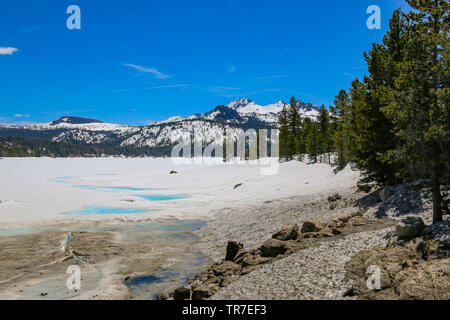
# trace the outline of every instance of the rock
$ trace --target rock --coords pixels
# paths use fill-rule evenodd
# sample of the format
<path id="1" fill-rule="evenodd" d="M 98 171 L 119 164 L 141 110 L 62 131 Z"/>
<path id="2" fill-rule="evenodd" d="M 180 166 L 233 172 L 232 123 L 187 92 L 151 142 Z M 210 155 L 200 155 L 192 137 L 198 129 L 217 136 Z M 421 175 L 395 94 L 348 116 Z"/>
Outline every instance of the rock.
<path id="1" fill-rule="evenodd" d="M 342 198 L 340 194 L 336 193 L 333 195 L 328 197 L 328 202 L 335 202 L 341 199 Z"/>
<path id="2" fill-rule="evenodd" d="M 358 181 L 357 186 L 357 187 L 359 191 L 364 191 L 362 192 L 369 193 L 372 189 L 373 187 L 374 186 L 366 183 L 359 183 Z"/>
<path id="3" fill-rule="evenodd" d="M 243 249 L 243 245 L 244 244 L 233 241 L 229 241 L 227 245 L 225 260 L 228 261 L 233 261 L 237 253 L 242 249 Z"/>
<path id="4" fill-rule="evenodd" d="M 400 185 L 393 187 L 386 187 L 379 191 L 380 200 L 384 200 L 378 205 L 378 209 L 374 213 L 374 217 L 379 218 L 392 218 L 397 220 L 401 220 L 401 216 L 411 215 L 409 214 L 423 212 L 424 208 L 424 204 L 419 194 L 413 190 L 408 189 L 405 185 Z"/>
<path id="5" fill-rule="evenodd" d="M 183 286 L 176 289 L 175 288 L 174 295 L 174 300 L 185 300 L 190 299 L 191 295 L 191 293 L 189 289 Z"/>
<path id="6" fill-rule="evenodd" d="M 335 223 L 336 228 L 341 228 L 345 227 L 345 226 L 344 222 L 340 221 L 336 222 L 338 223 Z"/>
<path id="7" fill-rule="evenodd" d="M 337 205 L 336 203 L 331 203 L 329 206 L 329 210 L 331 210 L 331 211 L 335 209 L 336 209 Z"/>
<path id="8" fill-rule="evenodd" d="M 318 237 L 323 238 L 333 237 L 334 235 L 333 231 L 331 231 L 333 230 L 329 228 L 325 228 L 323 229 L 318 233 Z"/>
<path id="9" fill-rule="evenodd" d="M 290 225 L 286 226 L 281 230 L 278 232 L 273 234 L 272 237 L 272 238 L 284 241 L 293 240 L 297 239 L 297 238 L 299 234 L 299 229 L 298 225 L 294 224 L 295 225 Z"/>
<path id="10" fill-rule="evenodd" d="M 348 222 L 348 221 L 351 217 L 351 216 L 343 214 L 336 216 L 332 221 L 337 224 L 337 223 L 341 222 L 344 223 Z"/>
<path id="11" fill-rule="evenodd" d="M 353 226 L 361 226 L 366 224 L 366 223 L 362 217 L 358 216 L 353 216 L 355 217 L 351 217 L 348 222 Z"/>
<path id="12" fill-rule="evenodd" d="M 236 280 L 236 279 L 231 276 L 228 276 L 224 278 L 223 279 L 220 284 L 221 287 L 225 287 L 227 286 Z"/>
<path id="13" fill-rule="evenodd" d="M 242 186 L 243 183 L 239 183 L 234 186 L 233 190 L 241 186 Z"/>
<path id="14" fill-rule="evenodd" d="M 264 242 L 262 246 L 261 247 L 261 255 L 264 257 L 275 257 L 281 254 L 283 254 L 292 249 L 293 248 L 286 243 L 286 242 L 272 238 Z"/>
<path id="15" fill-rule="evenodd" d="M 178 172 L 174 170 L 171 170 L 169 174 L 177 174 Z"/>
<path id="16" fill-rule="evenodd" d="M 401 238 L 412 238 L 417 236 L 420 235 L 425 228 L 424 222 L 423 222 L 422 218 L 418 217 L 407 217 L 397 224 L 396 229 L 397 234 Z"/>
<path id="17" fill-rule="evenodd" d="M 320 221 L 314 220 L 305 220 L 303 224 L 301 229 L 301 233 L 317 232 L 321 230 L 323 227 L 322 223 Z"/>
<path id="18" fill-rule="evenodd" d="M 347 287 L 349 288 L 345 288 L 341 293 L 342 298 L 343 297 L 352 296 L 354 295 L 354 292 L 353 287 Z"/>
<path id="19" fill-rule="evenodd" d="M 347 279 L 353 283 L 355 295 L 362 299 L 409 299 L 432 300 L 450 300 L 450 283 L 449 279 L 450 269 L 450 251 L 448 247 L 432 239 L 427 240 L 425 236 L 407 240 L 395 241 L 387 246 L 378 246 L 368 250 L 362 250 L 355 255 L 346 263 Z M 380 290 L 371 290 L 366 286 L 368 266 L 378 266 L 380 273 Z"/>
<path id="20" fill-rule="evenodd" d="M 235 256 L 233 262 L 235 262 L 237 264 L 241 264 L 244 258 L 244 257 L 248 256 L 252 256 L 251 255 L 248 250 L 242 249 L 238 251 L 238 252 Z"/>
<path id="21" fill-rule="evenodd" d="M 333 235 L 338 235 L 342 233 L 341 231 L 335 228 L 331 228 Z"/>
<path id="22" fill-rule="evenodd" d="M 450 245 L 450 222 L 448 221 L 443 221 L 436 223 L 426 227 L 424 231 L 424 232 L 428 237 L 446 245 Z"/>
<path id="23" fill-rule="evenodd" d="M 390 187 L 383 187 L 385 188 L 381 189 L 379 194 L 380 196 L 380 200 L 383 202 L 387 201 L 390 197 L 394 193 L 392 188 Z"/>
<path id="24" fill-rule="evenodd" d="M 400 273 L 396 280 L 398 287 L 399 298 L 403 300 L 450 300 L 450 283 L 449 279 L 450 267 L 450 259 L 444 259 L 442 260 L 436 260 L 423 263 L 416 270 L 411 268 Z"/>
<path id="25" fill-rule="evenodd" d="M 208 285 L 201 285 L 193 290 L 192 295 L 192 300 L 202 300 L 207 298 L 213 294 L 213 293 L 210 286 Z"/>
<path id="26" fill-rule="evenodd" d="M 215 276 L 225 276 L 230 275 L 235 273 L 240 269 L 239 265 L 233 262 L 229 261 L 224 261 L 224 262 L 213 265 L 212 270 Z"/>
<path id="27" fill-rule="evenodd" d="M 304 233 L 303 232 L 302 237 L 306 239 L 311 238 L 315 238 L 317 234 L 316 232 L 306 232 L 308 233 Z"/>
<path id="28" fill-rule="evenodd" d="M 263 264 L 270 260 L 270 258 L 264 258 L 258 255 L 259 256 L 248 255 L 250 256 L 247 256 L 243 259 L 242 264 L 243 267 L 252 266 Z"/>
<path id="29" fill-rule="evenodd" d="M 162 293 L 158 296 L 158 300 L 168 300 L 170 299 L 170 295 L 167 293 Z"/>

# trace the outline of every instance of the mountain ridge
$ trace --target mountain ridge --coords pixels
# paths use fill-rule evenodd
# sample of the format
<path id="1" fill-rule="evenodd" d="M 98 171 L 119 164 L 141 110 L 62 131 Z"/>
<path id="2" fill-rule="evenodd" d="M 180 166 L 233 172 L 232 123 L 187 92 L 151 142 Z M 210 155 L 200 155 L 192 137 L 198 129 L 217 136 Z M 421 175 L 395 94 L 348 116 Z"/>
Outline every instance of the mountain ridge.
<path id="1" fill-rule="evenodd" d="M 160 155 L 163 149 L 167 156 L 169 150 L 180 141 L 195 134 L 194 139 L 200 140 L 205 144 L 209 144 L 219 136 L 223 136 L 227 130 L 238 136 L 239 130 L 256 129 L 274 129 L 278 127 L 278 117 L 281 111 L 287 104 L 282 101 L 264 106 L 258 105 L 249 99 L 242 98 L 231 101 L 228 105 L 219 105 L 204 114 L 195 114 L 188 117 L 174 116 L 166 120 L 155 122 L 142 126 L 123 125 L 103 122 L 99 120 L 72 116 L 65 116 L 49 123 L 22 125 L 0 125 L 0 137 L 6 138 L 11 137 L 48 140 L 54 142 L 118 148 L 151 148 L 157 151 Z M 318 114 L 318 108 L 312 104 L 299 101 L 298 106 L 300 113 L 305 117 L 316 118 Z"/>

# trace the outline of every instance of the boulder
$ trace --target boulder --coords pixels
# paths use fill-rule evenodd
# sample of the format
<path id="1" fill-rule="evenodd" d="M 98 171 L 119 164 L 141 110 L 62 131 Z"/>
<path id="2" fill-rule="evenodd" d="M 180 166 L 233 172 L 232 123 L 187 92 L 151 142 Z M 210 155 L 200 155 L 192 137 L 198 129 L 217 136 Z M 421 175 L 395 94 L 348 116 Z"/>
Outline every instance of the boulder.
<path id="1" fill-rule="evenodd" d="M 450 283 L 449 279 L 450 265 L 450 250 L 437 241 L 429 239 L 425 236 L 407 240 L 393 241 L 387 246 L 376 246 L 369 250 L 362 250 L 355 255 L 345 265 L 346 273 L 346 279 L 352 282 L 355 294 L 361 299 L 378 299 L 385 300 L 390 299 L 446 300 L 450 299 Z M 367 287 L 368 267 L 375 265 L 380 268 L 381 291 L 373 290 Z"/>
<path id="2" fill-rule="evenodd" d="M 348 221 L 351 217 L 351 216 L 343 214 L 339 214 L 341 215 L 336 216 L 332 221 L 337 224 L 337 223 L 341 222 L 344 223 L 348 222 Z"/>
<path id="3" fill-rule="evenodd" d="M 194 289 L 192 293 L 192 300 L 201 300 L 205 299 L 209 297 L 213 294 L 213 292 L 210 286 L 205 284 Z"/>
<path id="4" fill-rule="evenodd" d="M 250 255 L 248 256 L 247 256 L 243 259 L 242 264 L 243 267 L 261 265 L 259 264 L 263 264 L 270 260 L 270 258 L 265 258 L 258 255 L 256 256 Z"/>
<path id="5" fill-rule="evenodd" d="M 318 237 L 323 238 L 333 237 L 336 234 L 334 234 L 332 229 L 328 228 L 326 228 L 322 229 L 318 234 Z"/>
<path id="6" fill-rule="evenodd" d="M 366 224 L 365 220 L 362 217 L 358 216 L 354 216 L 349 219 L 349 223 L 353 226 L 361 226 Z"/>
<path id="7" fill-rule="evenodd" d="M 261 247 L 261 255 L 264 257 L 275 257 L 281 254 L 283 254 L 292 249 L 293 248 L 286 243 L 286 242 L 272 238 L 264 242 L 262 246 Z"/>
<path id="8" fill-rule="evenodd" d="M 216 264 L 212 267 L 212 270 L 215 276 L 219 277 L 220 276 L 225 276 L 230 275 L 235 273 L 240 269 L 239 265 L 233 262 L 229 261 L 224 261 L 224 262 Z"/>
<path id="9" fill-rule="evenodd" d="M 220 284 L 221 287 L 225 287 L 227 286 L 236 280 L 237 279 L 232 277 L 232 276 L 228 276 L 224 278 L 223 279 Z"/>
<path id="10" fill-rule="evenodd" d="M 168 300 L 170 299 L 170 295 L 167 293 L 162 293 L 158 296 L 158 300 Z"/>
<path id="11" fill-rule="evenodd" d="M 328 202 L 335 202 L 341 199 L 342 198 L 340 194 L 336 193 L 333 195 L 328 197 Z"/>
<path id="12" fill-rule="evenodd" d="M 233 261 L 236 255 L 239 251 L 239 250 L 243 249 L 243 245 L 244 244 L 233 241 L 229 241 L 227 245 L 225 260 L 228 261 Z"/>
<path id="13" fill-rule="evenodd" d="M 385 188 L 381 189 L 379 193 L 380 199 L 383 202 L 387 201 L 391 196 L 394 192 L 393 188 L 389 187 L 383 187 Z"/>
<path id="14" fill-rule="evenodd" d="M 342 233 L 341 231 L 335 228 L 331 228 L 331 230 L 333 234 L 334 235 L 338 235 Z"/>
<path id="15" fill-rule="evenodd" d="M 289 225 L 284 227 L 283 229 L 272 235 L 272 238 L 284 241 L 293 240 L 297 239 L 297 238 L 299 234 L 299 229 L 298 225 L 294 224 L 295 225 Z"/>
<path id="16" fill-rule="evenodd" d="M 190 299 L 191 295 L 191 293 L 189 289 L 183 286 L 176 289 L 175 288 L 174 295 L 174 300 L 185 300 Z"/>
<path id="17" fill-rule="evenodd" d="M 235 256 L 233 262 L 235 262 L 237 264 L 241 264 L 244 258 L 248 256 L 251 256 L 251 252 L 250 254 L 249 251 L 244 249 L 242 249 L 238 251 L 238 252 Z"/>
<path id="18" fill-rule="evenodd" d="M 430 238 L 434 239 L 434 240 L 446 245 L 450 245 L 450 222 L 448 221 L 442 221 L 433 224 L 425 228 L 424 233 L 425 234 Z"/>
<path id="19" fill-rule="evenodd" d="M 396 229 L 397 233 L 400 238 L 412 238 L 417 236 L 420 235 L 425 228 L 424 222 L 423 222 L 422 218 L 418 217 L 412 217 L 412 216 L 404 219 L 399 223 L 397 224 Z"/>
<path id="20" fill-rule="evenodd" d="M 171 170 L 169 174 L 177 174 L 178 172 L 174 170 Z"/>
<path id="21" fill-rule="evenodd" d="M 312 238 L 316 237 L 317 233 L 315 232 L 306 232 L 308 233 L 303 233 L 302 236 L 304 239 Z"/>
<path id="22" fill-rule="evenodd" d="M 396 280 L 397 288 L 400 300 L 450 300 L 450 282 L 448 277 L 450 270 L 450 259 L 443 259 L 441 260 L 433 260 L 421 263 L 417 269 L 410 268 L 399 273 L 395 280 Z"/>
<path id="23" fill-rule="evenodd" d="M 207 284 L 210 285 L 208 284 L 218 283 L 222 280 L 221 279 L 215 276 L 213 276 L 207 279 L 207 280 L 203 282 L 203 284 Z"/>
<path id="24" fill-rule="evenodd" d="M 320 221 L 314 220 L 305 220 L 303 224 L 301 229 L 301 233 L 317 232 L 321 230 L 323 227 L 322 223 Z"/>

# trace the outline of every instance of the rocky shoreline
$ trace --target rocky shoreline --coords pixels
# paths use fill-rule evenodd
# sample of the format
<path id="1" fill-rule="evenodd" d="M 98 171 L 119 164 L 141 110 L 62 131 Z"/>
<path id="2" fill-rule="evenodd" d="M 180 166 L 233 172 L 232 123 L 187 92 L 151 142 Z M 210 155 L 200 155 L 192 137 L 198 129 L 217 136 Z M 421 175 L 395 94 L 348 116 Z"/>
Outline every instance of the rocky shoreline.
<path id="1" fill-rule="evenodd" d="M 426 198 L 403 186 L 373 191 L 370 195 L 353 189 L 344 195 L 335 194 L 308 202 L 303 202 L 301 208 L 316 208 L 315 213 L 326 211 L 324 216 L 333 217 L 325 222 L 312 219 L 301 219 L 302 223 L 286 225 L 273 233 L 270 239 L 257 243 L 253 240 L 247 249 L 238 228 L 228 226 L 228 234 L 238 234 L 239 241 L 228 241 L 226 247 L 217 248 L 207 244 L 204 248 L 217 261 L 205 271 L 189 280 L 188 284 L 168 293 L 161 294 L 160 299 L 191 300 L 216 299 L 430 299 L 448 299 L 450 284 L 449 241 L 450 230 L 448 221 L 426 227 L 421 217 L 429 221 L 430 210 L 423 205 L 428 203 Z M 383 277 L 387 277 L 379 290 L 369 290 L 366 284 L 368 263 L 379 262 Z M 416 255 L 407 262 L 400 258 L 392 262 L 389 256 L 403 257 L 399 252 L 409 252 L 412 248 L 417 248 Z M 209 239 L 219 230 L 223 230 L 224 224 L 219 227 L 214 224 L 202 232 Z M 250 211 L 255 214 L 253 221 L 265 216 L 266 210 Z M 295 201 L 289 205 L 285 199 L 284 204 L 290 212 Z M 424 284 L 413 282 L 415 278 L 424 279 Z M 433 279 L 440 282 L 439 286 L 432 287 Z M 220 250 L 225 258 L 218 258 Z M 382 217 L 378 216 L 379 211 L 386 214 Z M 249 216 L 243 216 L 244 222 Z"/>

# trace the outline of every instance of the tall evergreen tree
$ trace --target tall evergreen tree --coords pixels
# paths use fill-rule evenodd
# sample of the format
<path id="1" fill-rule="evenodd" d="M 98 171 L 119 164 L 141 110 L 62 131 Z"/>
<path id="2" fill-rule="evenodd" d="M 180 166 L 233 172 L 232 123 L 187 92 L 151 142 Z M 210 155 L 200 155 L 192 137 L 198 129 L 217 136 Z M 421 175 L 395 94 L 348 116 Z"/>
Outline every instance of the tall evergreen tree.
<path id="1" fill-rule="evenodd" d="M 431 186 L 433 201 L 433 222 L 442 221 L 442 197 L 440 189 L 442 182 L 448 183 L 450 139 L 449 80 L 449 61 L 448 57 L 449 45 L 448 35 L 450 31 L 449 10 L 449 3 L 445 0 L 406 0 L 414 10 L 406 15 L 406 22 L 402 29 L 407 38 L 405 54 L 401 62 L 396 65 L 400 73 L 396 79 L 394 88 L 389 92 L 391 99 L 389 105 L 383 109 L 388 117 L 395 124 L 395 131 L 402 143 L 386 154 L 389 161 L 396 161 L 404 166 L 400 172 L 403 179 L 408 180 L 424 177 L 431 177 Z"/>
<path id="2" fill-rule="evenodd" d="M 330 164 L 331 141 L 331 134 L 330 117 L 328 111 L 323 104 L 319 109 L 318 124 L 319 143 L 319 148 L 318 153 L 326 157 L 326 161 Z"/>
<path id="3" fill-rule="evenodd" d="M 298 104 L 296 99 L 297 98 L 293 97 L 290 99 L 290 103 L 287 112 L 288 126 L 290 131 L 289 140 L 289 153 L 291 159 L 295 155 L 301 157 L 302 142 L 301 139 L 301 129 L 302 121 L 300 113 L 298 108 Z"/>
<path id="4" fill-rule="evenodd" d="M 336 163 L 339 170 L 343 169 L 350 160 L 350 131 L 349 127 L 350 125 L 350 118 L 348 114 L 350 109 L 350 98 L 348 94 L 345 90 L 340 90 L 339 94 L 335 97 L 334 106 L 330 108 L 334 118 L 339 120 L 333 135 L 334 148 L 337 155 Z"/>
<path id="5" fill-rule="evenodd" d="M 289 147 L 290 133 L 288 125 L 288 117 L 286 107 L 283 107 L 283 108 L 279 117 L 279 153 L 280 159 L 284 159 L 287 160 L 289 159 L 291 154 L 289 151 Z"/>
<path id="6" fill-rule="evenodd" d="M 320 154 L 319 147 L 319 127 L 317 122 L 313 121 L 312 121 L 308 118 L 306 118 L 304 122 L 304 129 L 306 132 L 306 142 L 305 140 L 306 147 L 306 151 L 308 155 L 310 160 L 317 162 L 318 155 Z"/>

